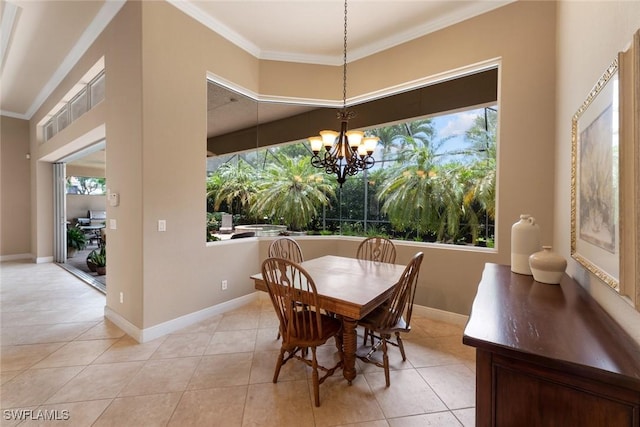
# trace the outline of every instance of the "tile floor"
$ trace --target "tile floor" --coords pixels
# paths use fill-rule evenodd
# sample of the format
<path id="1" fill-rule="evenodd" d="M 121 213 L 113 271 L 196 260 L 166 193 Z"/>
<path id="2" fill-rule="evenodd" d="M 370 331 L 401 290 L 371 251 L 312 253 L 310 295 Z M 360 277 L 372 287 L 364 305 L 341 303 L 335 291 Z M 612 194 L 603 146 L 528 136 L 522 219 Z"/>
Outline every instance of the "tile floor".
<path id="1" fill-rule="evenodd" d="M 138 344 L 102 316 L 105 296 L 54 264 L 7 262 L 0 264 L 1 333 L 0 400 L 2 411 L 0 422 L 3 426 L 69 425 L 78 426 L 358 426 L 366 427 L 474 426 L 475 358 L 473 349 L 462 345 L 462 327 L 413 316 L 413 330 L 405 338 L 408 360 L 403 363 L 397 348 L 391 348 L 391 388 L 385 388 L 383 369 L 357 361 L 358 376 L 350 387 L 339 372 L 320 386 L 321 407 L 314 407 L 309 373 L 302 363 L 292 360 L 283 367 L 277 385 L 271 382 L 279 345 L 276 339 L 277 321 L 267 296 L 262 294 L 256 302 L 147 343 Z M 332 358 L 336 349 L 331 341 L 319 351 L 320 357 Z"/>

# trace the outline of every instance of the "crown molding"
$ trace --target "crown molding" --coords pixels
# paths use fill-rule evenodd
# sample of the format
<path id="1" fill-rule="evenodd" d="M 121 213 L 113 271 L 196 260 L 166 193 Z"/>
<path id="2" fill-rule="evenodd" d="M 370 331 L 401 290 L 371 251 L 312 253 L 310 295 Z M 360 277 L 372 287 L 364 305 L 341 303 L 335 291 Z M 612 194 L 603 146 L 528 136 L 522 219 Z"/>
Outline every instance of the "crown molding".
<path id="1" fill-rule="evenodd" d="M 421 87 L 435 84 L 494 68 L 500 68 L 502 61 L 502 57 L 496 57 L 450 70 L 403 83 L 398 85 L 391 86 L 356 96 L 347 98 L 346 102 L 346 106 L 350 108 L 359 104 L 392 95 L 412 90 Z M 341 108 L 343 105 L 343 100 L 335 100 L 311 98 L 289 97 L 269 95 L 265 95 L 255 92 L 211 72 L 207 72 L 207 80 L 259 102 L 265 102 L 309 105 L 323 107 Z"/>
<path id="2" fill-rule="evenodd" d="M 190 1 L 178 0 L 166 0 L 167 2 L 221 36 L 241 48 L 255 57 L 260 58 L 260 48 L 252 42 L 231 29 L 223 23 L 202 10 Z"/>
<path id="3" fill-rule="evenodd" d="M 191 2 L 183 0 L 166 0 L 172 5 L 258 59 L 322 65 L 338 66 L 343 64 L 343 55 L 312 55 L 302 52 L 265 51 L 254 43 L 242 36 L 196 6 Z M 498 0 L 490 1 L 471 2 L 468 6 L 445 15 L 438 20 L 426 22 L 425 24 L 413 27 L 389 37 L 356 49 L 349 50 L 348 62 L 355 61 L 410 41 L 455 24 L 514 2 L 518 0 Z"/>
<path id="4" fill-rule="evenodd" d="M 0 110 L 0 115 L 4 116 L 18 119 L 29 120 L 30 118 L 25 114 L 21 114 L 9 111 L 4 110 Z"/>
<path id="5" fill-rule="evenodd" d="M 472 2 L 466 7 L 447 14 L 436 20 L 431 20 L 421 25 L 413 27 L 371 44 L 356 49 L 350 50 L 349 61 L 355 61 L 419 38 L 448 27 L 512 3 L 518 0 L 499 0 L 495 1 L 490 1 Z"/>

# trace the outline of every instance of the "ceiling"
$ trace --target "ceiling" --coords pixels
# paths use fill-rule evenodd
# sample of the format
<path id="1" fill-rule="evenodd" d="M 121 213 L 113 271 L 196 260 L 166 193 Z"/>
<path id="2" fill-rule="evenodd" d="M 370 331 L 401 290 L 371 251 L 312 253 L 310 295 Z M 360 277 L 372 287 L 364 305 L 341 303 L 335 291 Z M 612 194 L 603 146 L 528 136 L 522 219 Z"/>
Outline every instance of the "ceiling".
<path id="1" fill-rule="evenodd" d="M 40 0 L 0 0 L 0 114 L 29 120 L 122 6 L 125 0 L 60 1 Z M 340 65 L 343 59 L 344 3 L 339 0 L 250 1 L 246 0 L 166 0 L 171 4 L 199 21 L 258 58 L 310 63 Z M 348 61 L 355 60 L 372 54 L 502 6 L 515 0 L 386 0 L 351 0 L 348 6 Z M 261 108 L 260 114 L 262 118 L 287 114 L 286 106 L 269 105 Z M 222 102 L 236 96 L 232 93 L 225 93 Z M 240 108 L 243 100 L 239 98 L 235 108 Z"/>

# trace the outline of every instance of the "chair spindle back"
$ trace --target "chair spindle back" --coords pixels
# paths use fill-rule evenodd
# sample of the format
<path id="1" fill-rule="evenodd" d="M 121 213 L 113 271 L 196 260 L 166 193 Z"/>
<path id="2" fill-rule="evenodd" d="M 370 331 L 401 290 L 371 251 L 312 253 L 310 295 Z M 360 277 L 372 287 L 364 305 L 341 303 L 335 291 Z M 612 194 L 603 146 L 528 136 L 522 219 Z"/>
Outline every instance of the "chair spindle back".
<path id="1" fill-rule="evenodd" d="M 269 247 L 268 256 L 286 259 L 298 263 L 304 262 L 302 251 L 299 245 L 295 240 L 288 237 L 282 237 L 272 241 Z"/>
<path id="2" fill-rule="evenodd" d="M 389 263 L 395 263 L 396 253 L 395 246 L 391 240 L 381 237 L 371 237 L 364 240 L 359 246 L 356 255 L 357 259 Z"/>
<path id="3" fill-rule="evenodd" d="M 287 259 L 270 257 L 264 261 L 262 267 L 262 274 L 277 315 L 279 319 L 283 342 L 288 342 L 292 340 L 312 340 L 323 336 L 321 314 L 316 308 L 318 306 L 316 286 L 309 274 L 298 264 Z"/>
<path id="4" fill-rule="evenodd" d="M 388 309 L 381 321 L 381 329 L 387 329 L 392 327 L 397 324 L 401 317 L 404 315 L 404 320 L 408 326 L 410 323 L 420 267 L 424 256 L 422 252 L 418 252 L 407 265 L 401 277 L 396 286 L 392 295 L 388 301 Z"/>

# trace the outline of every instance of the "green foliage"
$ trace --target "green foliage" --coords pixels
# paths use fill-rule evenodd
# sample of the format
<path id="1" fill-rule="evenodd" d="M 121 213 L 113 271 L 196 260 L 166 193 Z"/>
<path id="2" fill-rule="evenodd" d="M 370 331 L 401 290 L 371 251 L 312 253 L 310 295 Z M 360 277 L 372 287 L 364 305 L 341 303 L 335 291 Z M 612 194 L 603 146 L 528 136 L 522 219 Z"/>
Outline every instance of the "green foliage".
<path id="1" fill-rule="evenodd" d="M 93 194 L 106 194 L 106 178 L 87 177 L 77 176 L 70 176 L 66 178 L 67 188 L 67 193 L 72 194 L 90 195 Z"/>
<path id="2" fill-rule="evenodd" d="M 360 236 L 364 235 L 364 230 L 363 223 L 358 221 L 359 222 L 345 222 L 341 224 L 340 233 L 341 235 L 350 236 Z"/>
<path id="3" fill-rule="evenodd" d="M 217 213 L 207 212 L 207 230 L 212 233 L 219 230 L 221 219 L 222 214 L 221 213 Z"/>
<path id="4" fill-rule="evenodd" d="M 96 267 L 106 267 L 106 246 L 104 245 L 98 250 L 93 250 L 90 254 L 88 258 L 89 261 L 93 263 Z"/>
<path id="5" fill-rule="evenodd" d="M 79 250 L 83 250 L 87 244 L 87 239 L 84 233 L 80 228 L 76 227 L 69 227 L 67 230 L 67 247 Z"/>
<path id="6" fill-rule="evenodd" d="M 443 190 L 440 186 L 442 180 L 437 179 L 440 171 L 435 161 L 435 150 L 430 141 L 411 137 L 403 137 L 404 148 L 399 154 L 403 160 L 387 170 L 385 183 L 379 188 L 378 195 L 383 202 L 382 212 L 388 215 L 392 225 L 397 231 L 415 230 L 418 236 L 432 230 L 442 227 L 440 211 L 437 201 L 443 196 Z"/>
<path id="7" fill-rule="evenodd" d="M 217 177 L 209 179 L 212 189 L 206 196 L 215 198 L 214 207 L 217 211 L 224 202 L 229 211 L 236 214 L 244 213 L 248 213 L 252 202 L 257 190 L 257 178 L 258 174 L 254 167 L 241 158 L 234 162 L 228 162 L 222 165 L 216 172 Z"/>
<path id="8" fill-rule="evenodd" d="M 215 210 L 216 201 L 216 197 L 222 186 L 222 178 L 220 173 L 215 173 L 207 178 L 206 187 L 207 192 L 206 196 L 207 202 L 207 212 L 210 213 Z"/>
<path id="9" fill-rule="evenodd" d="M 379 235 L 407 240 L 486 245 L 492 244 L 492 227 L 495 216 L 496 162 L 496 111 L 489 107 L 464 134 L 465 145 L 448 151 L 443 150 L 448 138 L 438 138 L 433 119 L 424 119 L 369 130 L 365 133 L 381 138 L 375 156 L 380 166 L 349 178 L 340 189 L 334 177 L 312 167 L 309 162 L 309 149 L 306 143 L 291 144 L 234 156 L 207 179 L 207 240 L 217 228 L 221 218 L 213 217 L 211 212 L 220 210 L 234 214 L 234 224 L 265 222 L 287 225 L 290 230 L 306 229 L 309 233 L 356 235 Z"/>
<path id="10" fill-rule="evenodd" d="M 415 230 L 415 239 L 421 240 L 424 235 L 435 234 L 437 241 L 457 244 L 469 241 L 475 243 L 479 236 L 481 219 L 486 215 L 493 219 L 495 214 L 495 121 L 485 123 L 484 117 L 479 117 L 465 135 L 470 148 L 463 152 L 471 161 L 466 163 L 451 159 L 455 153 L 439 152 L 445 140 L 433 141 L 434 134 L 429 122 L 420 123 L 414 122 L 417 126 L 407 127 L 407 132 L 395 137 L 400 143 L 399 159 L 403 160 L 387 170 L 385 184 L 377 191 L 382 204 L 382 212 L 388 215 L 392 226 L 398 231 Z"/>
<path id="11" fill-rule="evenodd" d="M 258 192 L 252 207 L 253 216 L 270 218 L 273 223 L 283 223 L 293 230 L 301 230 L 309 224 L 313 218 L 319 215 L 319 208 L 329 203 L 329 196 L 334 195 L 334 188 L 327 176 L 310 165 L 308 158 L 291 158 L 283 156 L 277 156 L 277 163 L 270 163 L 259 177 Z"/>
<path id="12" fill-rule="evenodd" d="M 480 237 L 477 240 L 477 245 L 482 247 L 493 248 L 495 247 L 495 242 L 493 237 L 488 238 Z"/>
<path id="13" fill-rule="evenodd" d="M 392 238 L 392 236 L 388 233 L 387 229 L 378 225 L 369 225 L 367 228 L 365 235 L 367 237 L 377 237 Z"/>

